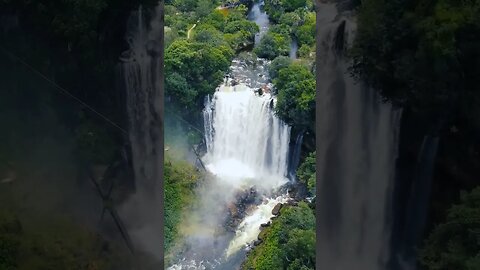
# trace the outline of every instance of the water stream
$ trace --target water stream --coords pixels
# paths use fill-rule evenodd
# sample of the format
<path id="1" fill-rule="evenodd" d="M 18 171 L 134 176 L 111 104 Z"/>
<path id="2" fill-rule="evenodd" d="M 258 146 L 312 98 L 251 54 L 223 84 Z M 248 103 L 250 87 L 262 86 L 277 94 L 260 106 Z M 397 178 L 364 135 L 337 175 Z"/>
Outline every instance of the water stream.
<path id="1" fill-rule="evenodd" d="M 389 257 L 389 247 L 393 181 L 395 172 L 395 160 L 397 155 L 398 135 L 401 112 L 392 108 L 390 104 L 382 102 L 380 97 L 372 90 L 362 86 L 351 78 L 347 68 L 349 64 L 344 55 L 346 48 L 351 45 L 356 29 L 355 19 L 348 12 L 339 13 L 334 3 L 319 3 L 317 15 L 321 41 L 317 53 L 317 68 L 320 75 L 318 106 L 320 118 L 316 120 L 319 127 L 317 156 L 319 167 L 317 174 L 319 178 L 318 217 L 318 228 L 320 240 L 317 245 L 319 255 L 318 260 L 323 269 L 336 270 L 352 269 L 365 270 L 386 270 Z"/>
<path id="2" fill-rule="evenodd" d="M 279 203 L 284 203 L 290 200 L 285 190 L 280 188 L 288 181 L 290 132 L 291 128 L 274 115 L 275 97 L 268 92 L 272 88 L 268 76 L 268 60 L 245 61 L 237 59 L 232 62 L 229 73 L 213 95 L 206 97 L 205 107 L 203 111 L 205 138 L 207 152 L 202 159 L 212 176 L 198 192 L 199 204 L 188 223 L 185 244 L 188 248 L 169 269 L 238 269 L 245 258 L 246 252 L 252 247 L 260 232 L 260 225 L 266 223 L 273 217 L 272 210 Z M 233 231 L 228 232 L 223 229 L 226 213 L 226 206 L 237 209 L 244 204 L 238 202 L 238 195 L 250 191 L 254 191 L 255 195 L 245 211 L 245 215 L 235 227 Z M 268 17 L 261 9 L 262 3 L 255 3 L 248 17 L 259 24 L 261 30 L 256 39 L 256 44 L 268 29 Z"/>

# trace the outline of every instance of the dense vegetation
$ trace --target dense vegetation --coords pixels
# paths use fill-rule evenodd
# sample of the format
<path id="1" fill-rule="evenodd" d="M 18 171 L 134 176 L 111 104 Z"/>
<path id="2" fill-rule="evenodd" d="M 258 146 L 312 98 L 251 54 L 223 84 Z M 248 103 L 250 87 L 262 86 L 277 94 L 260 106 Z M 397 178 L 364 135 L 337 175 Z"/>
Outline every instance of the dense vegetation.
<path id="1" fill-rule="evenodd" d="M 429 269 L 434 270 L 441 270 L 458 269 L 473 270 L 480 269 L 480 186 L 469 193 L 463 193 L 460 203 L 453 206 L 448 210 L 446 221 L 436 226 L 428 238 L 425 245 L 420 253 L 421 262 Z"/>
<path id="2" fill-rule="evenodd" d="M 316 83 L 313 71 L 313 67 L 315 47 L 315 13 L 313 10 L 313 1 L 308 0 L 292 1 L 279 1 L 267 0 L 265 3 L 265 9 L 272 23 L 273 23 L 254 51 L 258 56 L 272 60 L 269 69 L 270 76 L 275 86 L 277 94 L 278 102 L 275 109 L 278 116 L 287 123 L 297 128 L 314 130 L 315 116 L 315 89 Z M 288 57 L 292 40 L 295 40 L 300 47 L 296 54 L 301 58 L 293 60 Z"/>
<path id="3" fill-rule="evenodd" d="M 259 30 L 257 24 L 246 20 L 247 8 L 241 5 L 232 9 L 215 9 L 220 5 L 221 1 L 213 1 L 205 0 L 196 2 L 180 1 L 174 1 L 166 5 L 165 23 L 166 27 L 165 73 L 166 80 L 165 91 L 167 96 L 181 111 L 183 115 L 189 118 L 194 118 L 202 108 L 205 96 L 213 93 L 218 85 L 222 80 L 230 65 L 235 53 L 252 45 L 255 35 Z"/>
<path id="4" fill-rule="evenodd" d="M 26 222 L 22 222 L 12 210 L 0 209 L 0 269 L 5 270 L 25 270 L 36 269 L 40 270 L 59 269 L 128 269 L 131 263 L 128 259 L 129 257 L 119 252 L 119 248 L 113 243 L 107 241 L 93 231 L 78 225 L 67 219 L 61 218 L 55 218 L 47 222 L 36 222 L 34 227 Z"/>
<path id="5" fill-rule="evenodd" d="M 278 76 L 274 77 L 273 81 L 278 92 L 277 106 L 275 108 L 277 115 L 289 124 L 298 127 L 305 127 L 314 130 L 315 108 L 315 95 L 316 83 L 314 75 L 305 65 L 298 63 L 292 63 L 278 70 Z"/>
<path id="6" fill-rule="evenodd" d="M 242 268 L 248 270 L 259 270 L 284 269 L 291 270 L 304 270 L 315 269 L 315 219 L 314 212 L 306 203 L 302 202 L 297 206 L 287 206 L 282 209 L 279 217 L 273 221 L 272 225 L 262 231 L 259 237 L 263 242 L 249 253 L 248 257 Z"/>
<path id="7" fill-rule="evenodd" d="M 311 195 L 315 195 L 316 193 L 316 189 L 315 191 L 316 185 L 316 152 L 312 152 L 306 157 L 304 162 L 300 165 L 297 171 L 297 176 L 299 181 L 307 186 L 308 191 L 310 196 Z"/>
<path id="8" fill-rule="evenodd" d="M 459 1 L 447 0 L 425 1 L 393 1 L 372 0 L 363 2 L 359 18 L 359 32 L 352 54 L 354 60 L 353 71 L 381 92 L 383 96 L 396 103 L 412 109 L 434 121 L 433 124 L 447 125 L 461 118 L 470 129 L 480 130 L 479 106 L 480 96 L 478 89 L 479 79 L 480 53 L 477 49 L 480 45 L 480 20 L 478 14 L 480 7 L 480 1 Z"/>
<path id="9" fill-rule="evenodd" d="M 199 178 L 199 174 L 192 165 L 184 161 L 172 158 L 167 152 L 165 157 L 164 170 L 164 183 L 165 213 L 164 217 L 165 223 L 165 250 L 167 254 L 175 243 L 179 236 L 178 227 L 187 207 L 193 203 L 193 190 Z"/>
<path id="10" fill-rule="evenodd" d="M 353 74 L 381 93 L 385 99 L 404 108 L 402 123 L 402 141 L 400 145 L 400 161 L 404 164 L 414 167 L 415 163 L 409 163 L 407 159 L 415 159 L 415 153 L 419 152 L 424 135 L 434 135 L 440 138 L 439 150 L 435 162 L 427 232 L 428 238 L 420 252 L 421 262 L 426 269 L 480 269 L 478 257 L 478 221 L 475 220 L 478 215 L 478 189 L 460 201 L 459 196 L 462 190 L 472 190 L 480 185 L 478 177 L 478 170 L 480 162 L 480 147 L 478 139 L 480 135 L 480 72 L 480 15 L 480 1 L 429 0 L 399 1 L 366 0 L 359 5 L 358 33 L 353 48 L 350 53 L 353 61 L 352 70 Z M 453 203 L 460 203 L 452 207 Z"/>
<path id="11" fill-rule="evenodd" d="M 314 130 L 315 116 L 315 93 L 316 83 L 313 71 L 313 63 L 315 47 L 315 14 L 312 9 L 314 2 L 306 0 L 283 1 L 265 0 L 265 9 L 273 24 L 254 50 L 258 56 L 272 60 L 269 69 L 269 74 L 275 87 L 277 95 L 276 114 L 287 123 L 298 129 Z M 300 202 L 298 206 L 287 206 L 282 209 L 280 216 L 272 221 L 272 225 L 262 231 L 259 238 L 263 241 L 249 253 L 241 269 L 249 269 L 261 270 L 273 269 L 302 270 L 315 269 L 315 216 L 314 211 L 306 202 Z M 315 194 L 315 151 L 306 156 L 304 162 L 298 167 L 297 178 L 301 185 L 306 185 L 309 197 Z M 288 56 L 290 52 L 290 45 L 293 39 L 297 41 L 300 48 L 297 53 L 300 59 L 292 59 Z"/>
<path id="12" fill-rule="evenodd" d="M 316 27 L 315 18 L 315 13 L 313 10 L 313 1 L 309 0 L 289 1 L 285 1 L 265 0 L 265 10 L 274 24 L 269 30 L 255 51 L 259 56 L 273 60 L 276 57 L 289 55 L 289 49 L 292 39 L 297 41 L 299 48 L 299 56 L 307 58 L 310 57 L 310 53 L 315 50 L 315 31 Z"/>

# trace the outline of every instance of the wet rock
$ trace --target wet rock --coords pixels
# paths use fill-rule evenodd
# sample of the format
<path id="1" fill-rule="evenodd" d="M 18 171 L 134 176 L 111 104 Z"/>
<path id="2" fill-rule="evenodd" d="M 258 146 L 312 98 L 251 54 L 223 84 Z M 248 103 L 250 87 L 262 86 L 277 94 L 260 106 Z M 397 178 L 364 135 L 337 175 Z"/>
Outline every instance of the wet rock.
<path id="1" fill-rule="evenodd" d="M 259 244 L 263 243 L 263 240 L 259 239 L 255 241 L 254 241 L 253 245 L 256 246 L 261 245 Z"/>
<path id="2" fill-rule="evenodd" d="M 280 214 L 280 211 L 283 206 L 283 204 L 282 203 L 278 203 L 272 210 L 272 215 L 277 216 Z"/>
<path id="3" fill-rule="evenodd" d="M 235 197 L 235 201 L 227 206 L 225 210 L 226 212 L 226 216 L 223 224 L 226 230 L 231 231 L 235 231 L 239 224 L 244 219 L 247 214 L 254 210 L 258 201 L 258 195 L 256 189 L 253 187 L 247 190 L 243 190 L 238 192 Z"/>
<path id="4" fill-rule="evenodd" d="M 271 224 L 270 220 L 269 222 L 265 223 L 263 223 L 261 224 L 259 229 L 262 231 L 264 229 L 270 226 Z"/>
<path id="5" fill-rule="evenodd" d="M 290 200 L 286 203 L 290 206 L 298 206 L 298 201 L 294 200 Z"/>

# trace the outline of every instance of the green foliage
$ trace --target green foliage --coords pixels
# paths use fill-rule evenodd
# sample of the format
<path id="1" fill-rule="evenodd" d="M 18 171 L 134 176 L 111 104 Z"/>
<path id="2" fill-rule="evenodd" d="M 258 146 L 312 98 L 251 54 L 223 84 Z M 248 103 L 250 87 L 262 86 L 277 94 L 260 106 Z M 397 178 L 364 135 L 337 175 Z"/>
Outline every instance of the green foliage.
<path id="1" fill-rule="evenodd" d="M 297 206 L 286 206 L 281 211 L 280 217 L 274 220 L 271 226 L 263 230 L 260 236 L 263 242 L 249 253 L 247 259 L 241 269 L 269 270 L 272 269 L 314 269 L 315 263 L 315 218 L 313 210 L 309 208 L 306 203 L 302 202 Z"/>
<path id="2" fill-rule="evenodd" d="M 428 270 L 448 270 L 452 269 L 461 270 L 476 270 L 480 269 L 480 187 L 478 187 L 471 192 L 463 194 L 460 203 L 451 207 L 448 211 L 447 217 L 445 222 L 437 226 L 429 236 L 425 243 L 425 245 L 420 251 L 420 261 Z"/>
<path id="3" fill-rule="evenodd" d="M 203 24 L 196 28 L 195 29 L 193 37 L 194 41 L 202 43 L 206 43 L 212 46 L 222 46 L 228 45 L 224 38 L 223 33 L 211 25 Z"/>
<path id="4" fill-rule="evenodd" d="M 298 53 L 298 55 L 302 58 L 311 58 L 311 53 L 314 52 L 315 48 L 313 48 L 307 45 L 303 45 L 299 48 Z"/>
<path id="5" fill-rule="evenodd" d="M 203 18 L 211 13 L 214 8 L 215 10 L 216 5 L 215 4 L 216 1 L 208 0 L 197 0 L 197 6 L 195 10 L 196 17 L 200 19 Z"/>
<path id="6" fill-rule="evenodd" d="M 253 22 L 251 22 L 247 20 L 236 20 L 234 21 L 230 21 L 226 23 L 224 30 L 225 33 L 235 33 L 241 31 L 243 31 L 247 33 L 253 39 L 256 33 L 259 32 L 259 28 L 257 24 Z"/>
<path id="7" fill-rule="evenodd" d="M 309 1 L 307 0 L 280 0 L 280 5 L 284 8 L 286 12 L 290 12 L 295 10 L 299 8 L 303 8 L 308 6 L 307 5 Z"/>
<path id="8" fill-rule="evenodd" d="M 297 171 L 297 174 L 298 180 L 306 185 L 311 196 L 315 194 L 316 180 L 316 152 L 312 152 L 307 156 L 305 160 L 299 167 Z"/>
<path id="9" fill-rule="evenodd" d="M 272 60 L 279 56 L 284 56 L 289 55 L 290 44 L 291 40 L 288 34 L 283 33 L 276 33 L 271 30 L 269 30 L 262 39 L 259 45 L 253 50 L 259 57 L 268 59 Z"/>
<path id="10" fill-rule="evenodd" d="M 280 70 L 289 66 L 292 62 L 291 58 L 286 56 L 279 56 L 273 60 L 269 66 L 269 74 L 271 79 L 273 80 L 277 78 L 279 70 Z"/>
<path id="11" fill-rule="evenodd" d="M 302 19 L 298 12 L 289 12 L 282 15 L 279 20 L 279 24 L 287 25 L 288 26 L 293 28 L 299 25 Z"/>
<path id="12" fill-rule="evenodd" d="M 193 42 L 180 39 L 173 42 L 167 49 L 165 53 L 166 78 L 166 93 L 174 98 L 176 102 L 182 106 L 188 106 L 192 109 L 197 107 L 196 105 L 201 103 L 205 95 L 213 93 L 216 87 L 222 79 L 224 73 L 229 67 L 233 54 L 232 49 L 227 45 L 216 45 L 208 43 Z"/>
<path id="13" fill-rule="evenodd" d="M 275 22 L 280 22 L 282 17 L 284 14 L 303 10 L 313 10 L 313 0 L 265 0 L 265 10 L 269 16 L 270 19 Z"/>
<path id="14" fill-rule="evenodd" d="M 358 32 L 352 52 L 354 63 L 352 69 L 354 73 L 379 91 L 386 98 L 397 104 L 412 108 L 419 115 L 429 119 L 428 122 L 435 124 L 440 119 L 449 121 L 457 117 L 463 118 L 478 130 L 480 121 L 475 108 L 479 106 L 480 95 L 478 90 L 480 63 L 480 53 L 477 49 L 480 45 L 480 1 L 425 0 L 415 1 L 406 4 L 401 1 L 364 0 L 360 10 Z"/>
<path id="15" fill-rule="evenodd" d="M 314 76 L 308 68 L 301 64 L 297 63 L 293 63 L 287 67 L 279 70 L 278 76 L 274 81 L 278 94 L 277 104 L 275 108 L 277 115 L 289 124 L 313 129 L 315 115 L 315 94 L 316 82 Z"/>
<path id="16" fill-rule="evenodd" d="M 196 113 L 203 104 L 204 97 L 208 94 L 212 94 L 222 80 L 225 73 L 228 69 L 235 52 L 240 50 L 253 43 L 255 35 L 259 30 L 257 25 L 245 19 L 246 8 L 242 6 L 233 9 L 223 10 L 213 9 L 216 3 L 211 1 L 200 1 L 196 11 L 184 13 L 177 2 L 174 6 L 169 6 L 165 15 L 169 25 L 169 38 L 165 53 L 165 67 L 166 85 L 165 92 L 175 105 L 183 109 L 184 116 L 188 117 Z M 193 22 L 197 26 L 191 30 L 190 39 L 181 38 L 183 32 L 192 28 Z M 190 19 L 198 15 L 201 17 L 199 22 Z M 198 9 L 204 5 L 201 15 Z"/>
<path id="17" fill-rule="evenodd" d="M 316 22 L 316 16 L 315 12 L 310 12 L 305 15 L 305 16 L 304 20 L 302 24 L 295 28 L 294 33 L 300 47 L 301 46 L 306 45 L 311 46 L 315 44 Z"/>
<path id="18" fill-rule="evenodd" d="M 174 6 L 178 8 L 178 10 L 182 11 L 183 12 L 188 12 L 193 11 L 196 9 L 198 0 L 174 0 L 173 3 Z"/>
<path id="19" fill-rule="evenodd" d="M 193 190 L 195 185 L 198 180 L 199 176 L 194 167 L 190 164 L 184 161 L 173 159 L 168 154 L 165 156 L 164 171 L 164 179 L 165 217 L 165 248 L 168 253 L 178 236 L 178 226 L 185 212 L 185 208 L 191 204 L 194 195 Z"/>
<path id="20" fill-rule="evenodd" d="M 191 87 L 187 81 L 183 76 L 176 72 L 171 72 L 165 79 L 165 88 L 169 90 L 175 98 L 184 104 L 190 104 L 194 101 L 196 97 L 196 93 Z"/>
<path id="21" fill-rule="evenodd" d="M 94 233 L 71 222 L 63 219 L 51 218 L 49 225 L 44 222 L 37 222 L 32 224 L 32 220 L 27 224 L 30 229 L 24 229 L 18 217 L 11 210 L 0 209 L 0 269 L 11 270 L 19 270 L 36 269 L 40 270 L 57 269 L 127 269 L 129 264 L 128 260 L 113 243 L 107 242 Z"/>
<path id="22" fill-rule="evenodd" d="M 170 28 L 166 26 L 165 29 L 164 41 L 165 43 L 165 48 L 168 48 L 171 44 L 175 40 L 179 38 L 179 32 L 175 29 Z"/>
<path id="23" fill-rule="evenodd" d="M 223 31 L 225 26 L 226 16 L 221 11 L 217 10 L 215 10 L 208 15 L 203 22 L 203 23 L 214 26 L 216 28 L 221 31 Z"/>

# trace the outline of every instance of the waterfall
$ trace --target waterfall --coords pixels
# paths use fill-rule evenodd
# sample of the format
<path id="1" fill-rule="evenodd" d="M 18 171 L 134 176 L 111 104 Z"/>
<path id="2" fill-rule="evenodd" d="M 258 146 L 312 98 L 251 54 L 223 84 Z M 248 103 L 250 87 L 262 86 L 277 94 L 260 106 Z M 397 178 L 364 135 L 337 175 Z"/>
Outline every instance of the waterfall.
<path id="1" fill-rule="evenodd" d="M 159 35 L 152 34 L 156 29 L 152 26 L 152 30 L 149 34 L 145 28 L 145 23 L 143 15 L 141 6 L 136 15 L 131 18 L 129 24 L 129 36 L 127 40 L 130 46 L 130 50 L 122 55 L 123 59 L 122 68 L 126 91 L 128 121 L 129 125 L 129 136 L 131 147 L 135 181 L 138 190 L 147 191 L 156 191 L 156 186 L 161 176 L 159 172 L 159 164 L 161 164 L 158 154 L 163 150 L 161 144 L 161 131 L 160 112 L 161 108 L 160 91 L 160 73 L 161 75 L 159 52 L 162 48 L 160 46 L 160 39 Z"/>
<path id="2" fill-rule="evenodd" d="M 438 146 L 440 138 L 436 136 L 428 135 L 424 137 L 418 156 L 414 175 L 413 176 L 413 182 L 411 187 L 406 205 L 406 216 L 403 230 L 399 232 L 397 236 L 393 238 L 397 247 L 392 254 L 396 256 L 392 259 L 394 269 L 416 269 L 416 248 L 420 245 L 428 211 L 431 183 L 433 175 L 436 154 L 438 150 Z"/>
<path id="3" fill-rule="evenodd" d="M 208 103 L 204 111 L 205 123 L 210 123 L 205 130 L 205 141 L 211 141 L 206 157 L 207 168 L 216 175 L 228 179 L 262 179 L 256 185 L 269 189 L 277 187 L 285 182 L 288 168 L 287 158 L 290 135 L 290 127 L 276 117 L 270 105 L 273 99 L 268 93 L 258 97 L 252 89 L 245 85 L 241 84 L 234 86 L 228 86 L 222 85 L 219 90 L 215 93 L 213 103 Z"/>
<path id="4" fill-rule="evenodd" d="M 298 45 L 298 44 L 297 40 L 293 38 L 290 45 L 290 50 L 289 57 L 292 59 L 297 59 Z"/>
<path id="5" fill-rule="evenodd" d="M 205 143 L 207 150 L 207 152 L 211 152 L 213 148 L 213 136 L 214 132 L 213 127 L 213 108 L 211 102 L 210 95 L 207 95 L 205 103 L 205 107 L 203 111 L 204 127 L 205 139 Z"/>
<path id="6" fill-rule="evenodd" d="M 169 269 L 187 269 L 193 265 L 199 269 L 201 264 L 208 264 L 210 268 L 221 269 L 237 269 L 243 260 L 247 249 L 257 238 L 260 232 L 260 225 L 269 221 L 272 216 L 272 209 L 279 203 L 283 203 L 289 200 L 288 194 L 278 194 L 280 187 L 288 181 L 290 133 L 291 128 L 274 114 L 275 97 L 268 93 L 258 93 L 258 87 L 269 88 L 267 62 L 258 58 L 256 64 L 238 60 L 232 61 L 231 72 L 213 95 L 206 98 L 203 112 L 205 139 L 207 151 L 202 159 L 208 171 L 213 175 L 197 193 L 201 201 L 194 214 L 202 218 L 192 221 L 193 232 L 186 237 L 187 245 L 192 252 L 181 256 Z M 224 225 L 226 214 L 224 207 L 238 203 L 236 195 L 252 188 L 258 192 L 255 201 L 236 226 L 234 233 L 230 232 L 216 234 L 210 230 Z"/>
<path id="7" fill-rule="evenodd" d="M 264 3 L 263 1 L 255 1 L 248 15 L 248 19 L 255 22 L 259 26 L 260 30 L 259 33 L 256 34 L 255 39 L 255 45 L 259 44 L 262 38 L 267 32 L 270 24 L 268 16 L 262 9 L 263 9 Z"/>
<path id="8" fill-rule="evenodd" d="M 334 3 L 318 3 L 317 8 L 317 25 L 321 25 L 318 43 L 317 67 L 319 74 L 317 108 L 319 109 L 317 123 L 320 131 L 317 135 L 318 189 L 317 204 L 319 216 L 317 224 L 319 235 L 317 259 L 323 269 L 336 270 L 350 269 L 369 270 L 385 270 L 389 254 L 390 220 L 392 186 L 394 178 L 398 136 L 401 112 L 392 108 L 391 104 L 383 103 L 377 93 L 352 80 L 347 68 L 349 64 L 344 57 L 344 51 L 352 42 L 356 28 L 355 20 L 347 13 L 339 14 Z"/>
<path id="9" fill-rule="evenodd" d="M 301 131 L 297 136 L 291 157 L 291 160 L 289 170 L 289 178 L 292 179 L 296 179 L 296 170 L 297 170 L 300 163 L 301 149 L 303 142 L 304 135 L 304 131 Z"/>
<path id="10" fill-rule="evenodd" d="M 238 269 L 245 258 L 246 252 L 253 244 L 260 232 L 260 225 L 269 222 L 273 215 L 271 210 L 279 203 L 285 203 L 290 199 L 285 189 L 279 188 L 288 181 L 290 134 L 291 128 L 277 117 L 274 112 L 276 100 L 270 93 L 273 87 L 269 81 L 268 70 L 269 61 L 259 58 L 254 61 L 233 60 L 229 73 L 213 95 L 206 97 L 203 113 L 206 153 L 202 159 L 207 169 L 213 176 L 208 178 L 197 190 L 198 204 L 187 220 L 189 233 L 185 238 L 186 253 L 178 254 L 176 263 L 170 266 L 169 270 L 182 269 Z M 244 203 L 240 201 L 238 196 L 249 190 L 254 190 L 255 197 L 245 210 L 243 216 L 235 219 L 236 223 L 225 232 L 225 222 L 229 206 L 237 207 Z M 268 17 L 261 9 L 262 3 L 253 4 L 248 17 L 260 26 L 260 33 L 256 37 L 256 45 L 268 28 Z"/>
<path id="11" fill-rule="evenodd" d="M 145 251 L 154 254 L 159 261 L 163 261 L 162 251 L 163 239 L 163 229 L 160 222 L 163 214 L 161 190 L 159 184 L 162 178 L 162 159 L 159 154 L 163 152 L 162 123 L 160 115 L 163 99 L 160 86 L 163 79 L 161 68 L 163 64 L 161 59 L 163 34 L 163 27 L 161 16 L 164 13 L 160 4 L 147 28 L 142 7 L 130 17 L 127 27 L 127 41 L 130 48 L 120 56 L 124 89 L 126 93 L 126 104 L 128 120 L 128 132 L 135 185 L 135 194 L 120 208 L 120 213 L 127 221 L 126 225 L 136 245 Z"/>

